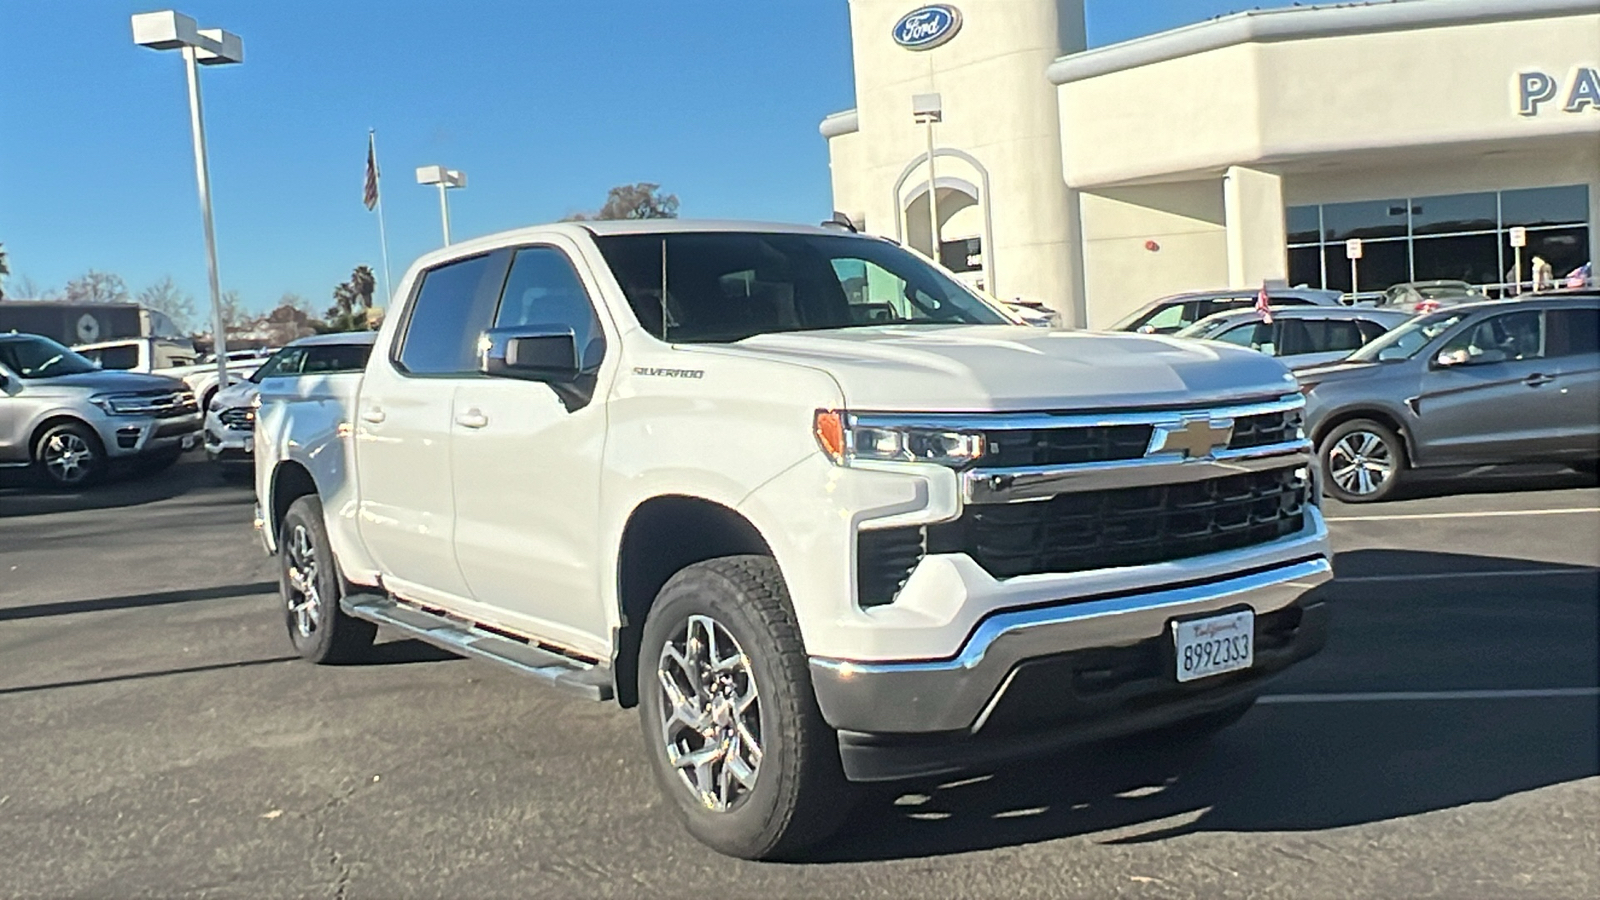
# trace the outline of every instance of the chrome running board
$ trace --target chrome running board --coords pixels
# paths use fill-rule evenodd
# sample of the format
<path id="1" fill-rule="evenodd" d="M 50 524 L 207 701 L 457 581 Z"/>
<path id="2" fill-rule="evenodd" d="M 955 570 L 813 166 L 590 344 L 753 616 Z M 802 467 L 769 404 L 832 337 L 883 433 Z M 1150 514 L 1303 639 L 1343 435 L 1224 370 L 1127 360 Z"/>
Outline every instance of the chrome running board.
<path id="1" fill-rule="evenodd" d="M 604 666 L 586 663 L 485 629 L 466 621 L 428 612 L 378 594 L 352 594 L 341 599 L 341 606 L 345 614 L 396 629 L 411 637 L 448 651 L 501 664 L 591 700 L 604 701 L 613 699 L 613 683 L 610 670 Z"/>

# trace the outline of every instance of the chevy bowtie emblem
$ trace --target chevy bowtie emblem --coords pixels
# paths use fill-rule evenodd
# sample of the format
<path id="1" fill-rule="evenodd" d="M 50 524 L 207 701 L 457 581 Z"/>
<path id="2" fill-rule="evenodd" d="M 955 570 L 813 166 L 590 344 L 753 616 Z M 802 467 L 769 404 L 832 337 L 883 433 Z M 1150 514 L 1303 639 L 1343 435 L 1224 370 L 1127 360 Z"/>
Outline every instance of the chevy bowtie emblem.
<path id="1" fill-rule="evenodd" d="M 1179 424 L 1157 424 L 1154 428 L 1146 456 L 1168 453 L 1181 452 L 1187 458 L 1203 458 L 1212 455 L 1214 451 L 1226 448 L 1231 440 L 1233 431 L 1233 423 L 1231 419 L 1213 421 L 1208 419 L 1188 419 Z"/>

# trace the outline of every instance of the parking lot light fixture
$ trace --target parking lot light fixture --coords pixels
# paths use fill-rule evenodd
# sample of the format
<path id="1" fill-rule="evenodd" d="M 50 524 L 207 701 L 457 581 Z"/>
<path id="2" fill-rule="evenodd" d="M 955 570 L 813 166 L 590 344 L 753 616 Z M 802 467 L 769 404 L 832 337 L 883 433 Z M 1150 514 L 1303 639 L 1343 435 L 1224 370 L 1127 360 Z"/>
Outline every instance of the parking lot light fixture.
<path id="1" fill-rule="evenodd" d="M 451 244 L 447 190 L 466 187 L 466 176 L 458 170 L 451 170 L 439 165 L 430 165 L 416 168 L 417 183 L 437 185 L 439 194 L 441 219 L 444 245 Z"/>
<path id="2" fill-rule="evenodd" d="M 197 182 L 207 255 L 209 289 L 213 316 L 214 344 L 219 388 L 228 385 L 225 325 L 222 308 L 198 70 L 198 66 L 241 63 L 244 59 L 242 40 L 239 36 L 220 29 L 199 29 L 194 19 L 171 10 L 134 14 L 131 19 L 134 43 L 157 50 L 181 50 L 185 62 Z"/>

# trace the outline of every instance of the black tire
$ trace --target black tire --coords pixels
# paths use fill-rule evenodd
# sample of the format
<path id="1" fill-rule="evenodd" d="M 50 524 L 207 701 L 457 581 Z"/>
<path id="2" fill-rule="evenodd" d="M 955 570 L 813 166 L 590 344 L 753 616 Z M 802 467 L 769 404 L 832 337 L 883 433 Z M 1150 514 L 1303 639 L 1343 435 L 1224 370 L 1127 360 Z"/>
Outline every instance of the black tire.
<path id="1" fill-rule="evenodd" d="M 660 591 L 643 629 L 638 670 L 641 721 L 646 747 L 657 781 L 694 837 L 721 853 L 747 859 L 790 858 L 834 833 L 849 814 L 855 794 L 842 772 L 836 733 L 823 721 L 810 681 L 807 657 L 783 579 L 774 560 L 760 556 L 730 556 L 693 564 L 674 575 Z M 736 669 L 718 695 L 716 685 L 704 695 L 719 699 L 700 704 L 702 729 L 722 730 L 718 740 L 686 724 L 687 745 L 675 737 L 676 752 L 721 746 L 719 782 L 708 795 L 699 794 L 669 757 L 666 691 L 657 672 L 667 670 L 684 675 L 662 652 L 670 641 L 682 659 L 699 655 L 689 648 L 722 641 L 728 636 L 735 644 L 723 659 Z M 735 784 L 729 753 L 746 762 L 748 724 L 757 725 L 756 744 L 761 752 L 748 785 Z M 724 635 L 691 644 L 697 626 L 704 635 L 709 621 Z M 738 700 L 748 689 L 756 712 L 739 711 Z M 717 763 L 709 761 L 704 768 L 709 774 Z"/>
<path id="2" fill-rule="evenodd" d="M 73 490 L 90 486 L 104 477 L 107 466 L 107 458 L 103 445 L 94 430 L 82 422 L 63 422 L 52 426 L 42 433 L 33 448 L 34 469 L 40 481 L 52 488 L 60 490 Z"/>
<path id="3" fill-rule="evenodd" d="M 1408 466 L 1404 443 L 1392 429 L 1382 423 L 1367 419 L 1355 419 L 1339 424 L 1326 435 L 1317 448 L 1324 493 L 1345 503 L 1377 502 L 1392 496 L 1404 479 Z"/>
<path id="4" fill-rule="evenodd" d="M 279 531 L 280 591 L 288 634 L 296 652 L 309 661 L 320 664 L 342 664 L 360 661 L 366 656 L 375 640 L 377 624 L 347 616 L 340 607 L 339 600 L 343 592 L 342 578 L 328 538 L 320 499 L 312 494 L 298 498 L 290 505 Z"/>

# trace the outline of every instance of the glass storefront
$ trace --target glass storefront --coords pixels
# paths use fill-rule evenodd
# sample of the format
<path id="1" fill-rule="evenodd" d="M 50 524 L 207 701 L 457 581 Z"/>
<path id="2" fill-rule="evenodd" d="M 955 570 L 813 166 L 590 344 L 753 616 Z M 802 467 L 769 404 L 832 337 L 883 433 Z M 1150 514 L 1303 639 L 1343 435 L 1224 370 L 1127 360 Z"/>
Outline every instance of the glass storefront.
<path id="1" fill-rule="evenodd" d="M 1548 262 L 1558 280 L 1589 261 L 1588 187 L 1581 185 L 1299 206 L 1287 208 L 1289 282 L 1350 292 L 1352 275 L 1344 241 L 1350 238 L 1362 238 L 1364 255 L 1357 265 L 1358 292 L 1379 292 L 1400 281 L 1461 280 L 1477 285 L 1496 285 L 1515 280 L 1508 229 L 1518 226 L 1528 229 L 1521 280 L 1529 280 L 1532 257 L 1538 256 Z"/>

